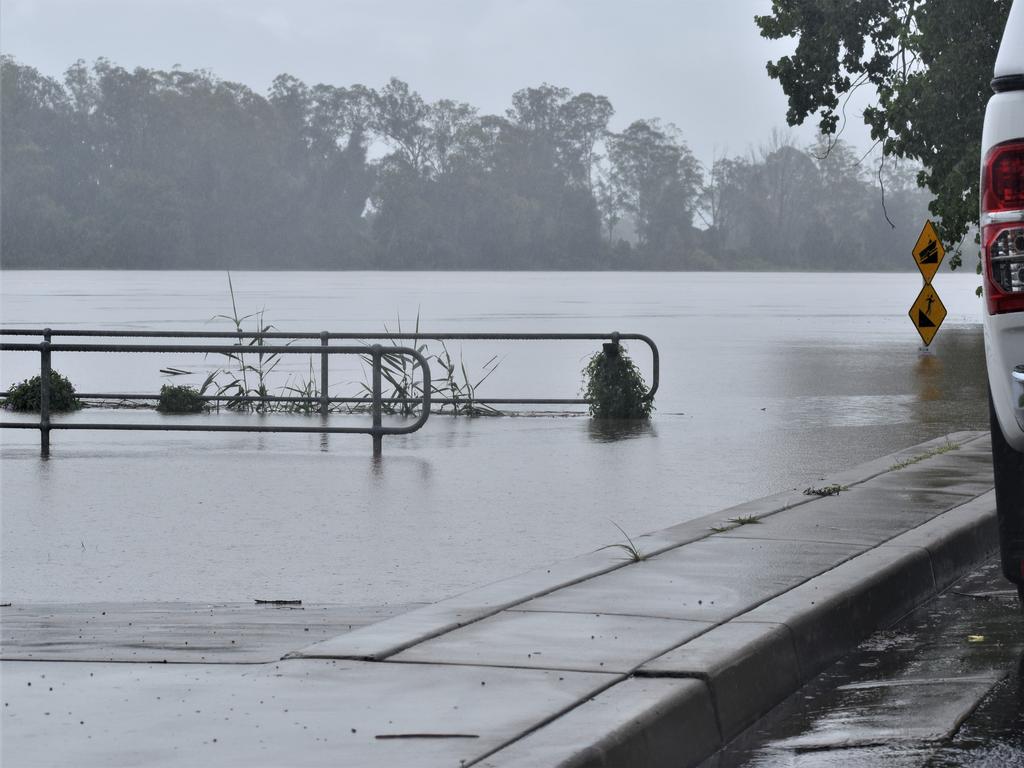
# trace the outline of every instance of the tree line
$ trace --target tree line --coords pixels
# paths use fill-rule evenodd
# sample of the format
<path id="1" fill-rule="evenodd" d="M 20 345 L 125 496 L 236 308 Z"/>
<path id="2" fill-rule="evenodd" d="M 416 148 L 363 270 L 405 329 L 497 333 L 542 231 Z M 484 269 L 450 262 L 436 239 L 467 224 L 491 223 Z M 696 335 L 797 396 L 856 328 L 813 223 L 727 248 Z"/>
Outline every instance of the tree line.
<path id="1" fill-rule="evenodd" d="M 655 119 L 635 120 L 619 133 L 609 129 L 615 109 L 606 97 L 545 84 L 516 91 L 504 115 L 485 115 L 469 104 L 446 99 L 429 102 L 395 77 L 381 88 L 306 83 L 286 73 L 276 77 L 265 96 L 204 71 L 125 69 L 101 58 L 90 66 L 79 60 L 58 80 L 6 56 L 0 58 L 0 265 L 6 268 L 237 269 L 763 269 L 880 270 L 910 268 L 909 249 L 925 215 L 929 197 L 916 184 L 916 169 L 869 166 L 842 141 L 799 147 L 780 133 L 744 156 L 718 158 L 707 168 L 697 161 L 677 128 Z"/>

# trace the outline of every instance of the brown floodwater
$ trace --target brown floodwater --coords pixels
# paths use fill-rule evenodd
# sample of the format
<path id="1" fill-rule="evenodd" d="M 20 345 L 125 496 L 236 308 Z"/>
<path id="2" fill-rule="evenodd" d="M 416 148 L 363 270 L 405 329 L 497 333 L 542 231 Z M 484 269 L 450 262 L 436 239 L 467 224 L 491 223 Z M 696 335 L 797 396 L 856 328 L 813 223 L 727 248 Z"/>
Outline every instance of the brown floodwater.
<path id="1" fill-rule="evenodd" d="M 661 350 L 662 370 L 656 413 L 649 424 L 607 429 L 578 414 L 462 419 L 435 415 L 418 434 L 384 439 L 384 457 L 375 461 L 365 436 L 55 431 L 50 459 L 39 457 L 38 434 L 28 430 L 0 430 L 0 597 L 4 602 L 289 599 L 368 605 L 430 601 L 620 540 L 616 524 L 633 536 L 784 489 L 805 487 L 828 473 L 952 431 L 987 427 L 983 346 L 975 275 L 941 273 L 935 284 L 950 314 L 926 355 L 906 313 L 922 284 L 918 274 L 464 273 L 234 273 L 235 300 L 242 315 L 265 309 L 265 321 L 284 331 L 377 331 L 415 324 L 434 332 L 636 332 L 651 335 Z M 5 327 L 228 330 L 231 301 L 224 273 L 3 272 L 0 317 Z M 448 344 L 474 380 L 494 354 L 501 364 L 478 392 L 490 396 L 575 397 L 581 388 L 580 372 L 596 345 L 585 342 Z M 53 364 L 83 391 L 155 392 L 168 381 L 159 368 L 172 366 L 194 371 L 173 383 L 196 383 L 225 362 L 215 357 L 57 354 Z M 332 394 L 355 394 L 366 376 L 356 363 L 331 362 Z M 0 368 L 3 387 L 35 373 L 38 356 L 3 352 Z M 88 409 L 62 418 L 86 421 L 166 419 L 155 413 Z M 270 388 L 286 387 L 310 372 L 307 358 L 283 362 Z M 186 417 L 219 424 L 254 418 L 302 424 L 309 416 L 220 414 Z M 642 345 L 629 349 L 646 375 L 651 365 Z M 331 424 L 365 423 L 367 417 L 336 415 Z"/>

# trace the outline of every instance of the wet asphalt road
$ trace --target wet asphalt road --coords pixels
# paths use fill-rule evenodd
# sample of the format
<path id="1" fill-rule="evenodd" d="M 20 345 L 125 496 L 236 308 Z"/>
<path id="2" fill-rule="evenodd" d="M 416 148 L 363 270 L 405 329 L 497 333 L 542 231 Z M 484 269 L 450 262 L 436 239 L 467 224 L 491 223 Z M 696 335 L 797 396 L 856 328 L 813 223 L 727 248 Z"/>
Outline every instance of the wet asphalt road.
<path id="1" fill-rule="evenodd" d="M 1024 620 L 1014 588 L 1002 579 L 996 562 L 990 562 L 954 585 L 942 595 L 914 612 L 893 628 L 877 633 L 852 653 L 815 678 L 701 767 L 706 768 L 807 768 L 811 767 L 950 768 L 957 766 L 993 768 L 1024 767 Z"/>

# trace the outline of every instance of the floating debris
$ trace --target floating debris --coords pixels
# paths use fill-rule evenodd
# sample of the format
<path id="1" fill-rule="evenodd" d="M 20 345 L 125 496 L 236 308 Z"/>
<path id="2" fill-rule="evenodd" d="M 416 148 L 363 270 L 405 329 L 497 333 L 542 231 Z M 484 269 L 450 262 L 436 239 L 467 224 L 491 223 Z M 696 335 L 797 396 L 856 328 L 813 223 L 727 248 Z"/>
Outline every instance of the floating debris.
<path id="1" fill-rule="evenodd" d="M 842 491 L 846 491 L 848 487 L 837 484 L 831 484 L 819 488 L 811 487 L 804 489 L 803 494 L 806 495 L 814 495 L 822 497 L 837 495 Z"/>

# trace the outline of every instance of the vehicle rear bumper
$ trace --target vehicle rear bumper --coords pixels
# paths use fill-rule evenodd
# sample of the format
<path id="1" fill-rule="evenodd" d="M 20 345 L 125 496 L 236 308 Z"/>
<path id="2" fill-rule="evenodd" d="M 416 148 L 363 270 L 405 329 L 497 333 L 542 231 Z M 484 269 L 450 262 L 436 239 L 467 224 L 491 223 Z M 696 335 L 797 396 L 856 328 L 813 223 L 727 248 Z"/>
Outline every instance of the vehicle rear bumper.
<path id="1" fill-rule="evenodd" d="M 1024 312 L 988 316 L 985 320 L 985 347 L 989 381 L 998 422 L 1007 441 L 1014 450 L 1024 453 Z"/>

